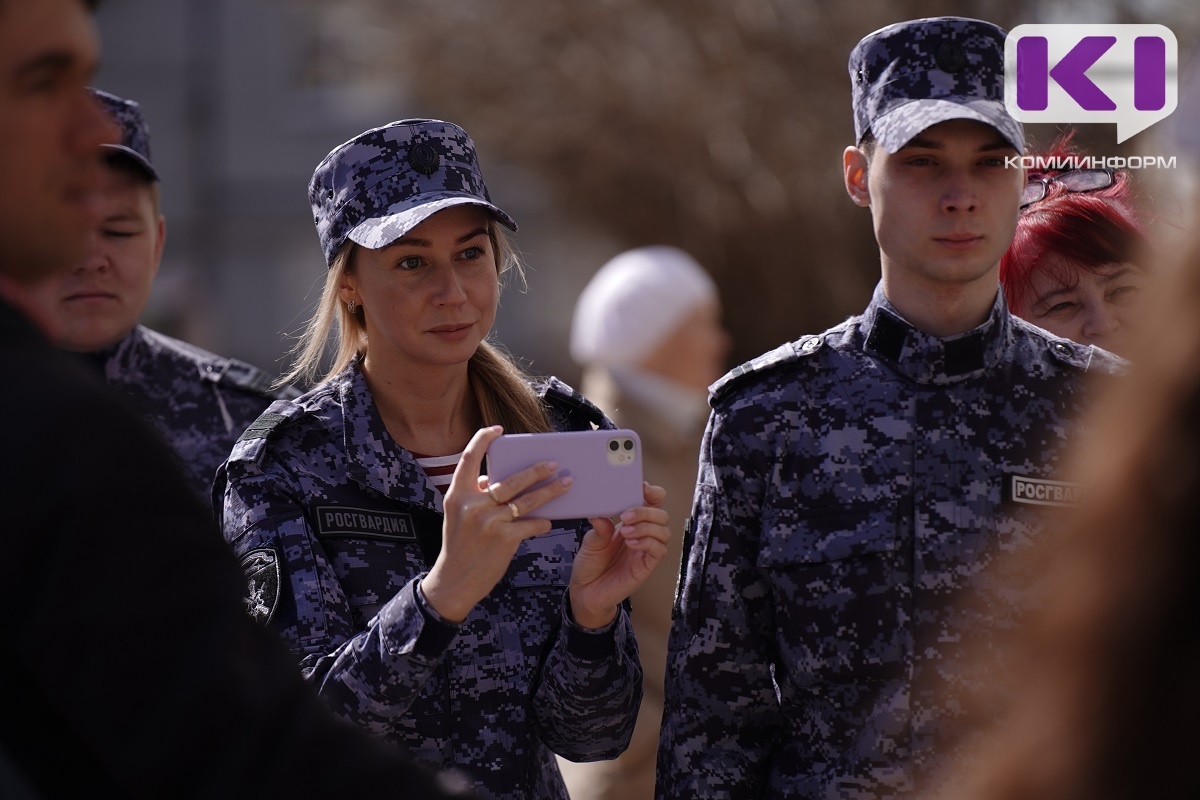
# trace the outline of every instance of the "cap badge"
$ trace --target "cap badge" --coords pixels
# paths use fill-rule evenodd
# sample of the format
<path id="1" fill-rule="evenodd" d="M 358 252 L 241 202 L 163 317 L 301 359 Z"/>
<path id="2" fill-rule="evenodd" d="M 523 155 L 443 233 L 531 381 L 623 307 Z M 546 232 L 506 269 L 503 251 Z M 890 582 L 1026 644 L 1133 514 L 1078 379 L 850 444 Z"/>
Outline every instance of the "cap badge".
<path id="1" fill-rule="evenodd" d="M 940 43 L 935 52 L 935 61 L 941 70 L 948 73 L 958 73 L 966 66 L 967 61 L 965 52 L 957 42 L 948 40 Z"/>
<path id="2" fill-rule="evenodd" d="M 430 144 L 422 142 L 415 145 L 410 149 L 407 158 L 409 165 L 416 171 L 427 176 L 431 175 L 438 169 L 440 162 L 440 155 Z"/>

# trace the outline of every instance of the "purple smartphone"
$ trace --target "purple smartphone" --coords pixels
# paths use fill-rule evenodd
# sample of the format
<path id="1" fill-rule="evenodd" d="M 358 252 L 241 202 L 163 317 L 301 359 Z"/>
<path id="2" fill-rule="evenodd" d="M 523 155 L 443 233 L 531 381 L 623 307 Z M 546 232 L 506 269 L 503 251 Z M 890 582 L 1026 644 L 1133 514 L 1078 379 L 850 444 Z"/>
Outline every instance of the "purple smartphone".
<path id="1" fill-rule="evenodd" d="M 556 461 L 559 466 L 557 477 L 573 476 L 574 482 L 566 492 L 528 513 L 527 517 L 557 520 L 617 516 L 628 508 L 644 505 L 641 448 L 639 437 L 633 430 L 620 429 L 502 435 L 491 443 L 487 452 L 488 478 L 494 483 L 541 461 Z"/>

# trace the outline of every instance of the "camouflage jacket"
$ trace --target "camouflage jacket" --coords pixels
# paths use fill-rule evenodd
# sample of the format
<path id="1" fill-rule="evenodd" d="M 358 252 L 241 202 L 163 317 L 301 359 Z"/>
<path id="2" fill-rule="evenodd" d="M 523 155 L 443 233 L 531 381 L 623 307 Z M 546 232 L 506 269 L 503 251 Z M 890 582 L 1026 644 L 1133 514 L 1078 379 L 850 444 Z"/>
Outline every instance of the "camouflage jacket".
<path id="1" fill-rule="evenodd" d="M 228 456 L 237 437 L 277 398 L 299 396 L 291 387 L 278 392 L 270 390 L 271 377 L 255 367 L 235 359 L 222 357 L 139 325 L 106 354 L 102 366 L 106 383 L 131 399 L 176 454 L 190 485 L 206 506 L 209 502 L 214 474 Z"/>
<path id="2" fill-rule="evenodd" d="M 1002 630 L 1019 612 L 1018 590 L 990 570 L 997 554 L 1020 549 L 1037 534 L 1039 508 L 1074 499 L 1075 487 L 1051 482 L 1060 477 L 1063 451 L 1090 389 L 1081 391 L 1085 372 L 1119 373 L 1125 362 L 1106 352 L 1058 338 L 1010 315 L 1000 293 L 985 324 L 967 334 L 938 340 L 903 321 L 878 289 L 867 311 L 817 336 L 806 336 L 739 367 L 714 385 L 669 645 L 665 716 L 659 744 L 658 797 L 845 798 L 900 796 L 919 789 L 954 739 L 959 697 L 980 679 L 966 671 L 967 633 Z"/>
<path id="3" fill-rule="evenodd" d="M 576 761 L 614 758 L 629 744 L 641 694 L 641 668 L 626 608 L 607 630 L 588 632 L 568 620 L 565 605 L 570 569 L 587 522 L 563 523 L 520 546 L 504 578 L 460 626 L 444 622 L 425 603 L 416 587 L 433 563 L 441 543 L 442 497 L 410 455 L 388 435 L 360 370 L 354 365 L 297 400 L 276 402 L 239 441 L 217 479 L 213 498 L 221 504 L 224 534 L 241 559 L 250 583 L 249 611 L 286 639 L 300 659 L 303 671 L 338 715 L 408 749 L 424 764 L 438 768 L 456 767 L 475 778 L 482 795 L 491 798 L 566 798 L 554 752 Z M 553 377 L 538 388 L 559 430 L 612 426 L 603 413 Z"/>

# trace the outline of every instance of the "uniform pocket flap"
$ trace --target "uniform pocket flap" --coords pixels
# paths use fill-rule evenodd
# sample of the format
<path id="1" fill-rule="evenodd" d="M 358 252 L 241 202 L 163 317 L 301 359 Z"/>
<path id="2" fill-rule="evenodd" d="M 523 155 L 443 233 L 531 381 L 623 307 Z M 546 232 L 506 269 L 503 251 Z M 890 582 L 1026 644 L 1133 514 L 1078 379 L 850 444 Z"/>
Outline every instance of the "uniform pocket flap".
<path id="1" fill-rule="evenodd" d="M 895 514 L 893 506 L 885 506 L 824 509 L 807 512 L 804 517 L 769 522 L 764 528 L 763 538 L 757 562 L 760 567 L 770 568 L 793 564 L 824 563 L 871 554 L 891 552 L 896 546 Z"/>

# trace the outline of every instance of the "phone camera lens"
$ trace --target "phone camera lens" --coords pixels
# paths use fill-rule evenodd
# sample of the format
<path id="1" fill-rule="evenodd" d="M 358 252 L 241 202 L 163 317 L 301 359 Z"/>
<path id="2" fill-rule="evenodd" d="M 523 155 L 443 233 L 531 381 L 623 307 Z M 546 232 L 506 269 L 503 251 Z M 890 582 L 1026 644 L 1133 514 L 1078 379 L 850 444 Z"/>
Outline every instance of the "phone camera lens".
<path id="1" fill-rule="evenodd" d="M 618 452 L 620 445 L 616 440 L 611 440 L 609 443 L 609 449 L 614 452 Z"/>
<path id="2" fill-rule="evenodd" d="M 633 444 L 632 440 L 624 440 L 624 449 L 628 451 L 633 451 Z"/>

